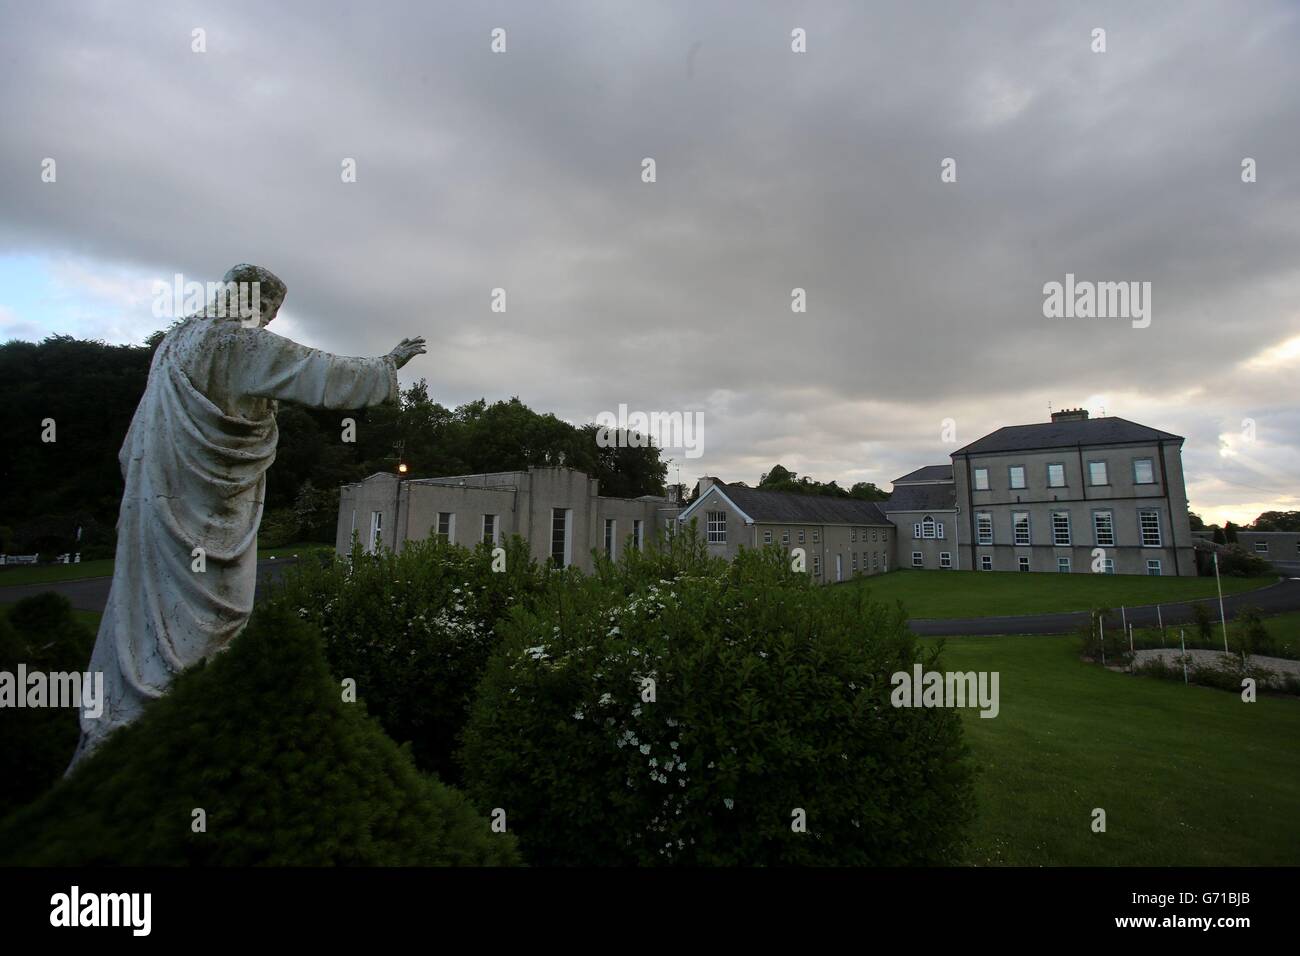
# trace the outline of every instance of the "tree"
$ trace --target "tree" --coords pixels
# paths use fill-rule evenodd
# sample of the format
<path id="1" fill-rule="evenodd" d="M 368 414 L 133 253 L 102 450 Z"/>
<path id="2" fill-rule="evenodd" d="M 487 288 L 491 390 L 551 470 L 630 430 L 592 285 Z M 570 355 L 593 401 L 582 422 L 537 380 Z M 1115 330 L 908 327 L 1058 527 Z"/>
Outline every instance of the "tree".
<path id="1" fill-rule="evenodd" d="M 1258 516 L 1252 526 L 1252 530 L 1274 532 L 1280 531 L 1291 532 L 1300 532 L 1300 511 L 1269 511 Z"/>
<path id="2" fill-rule="evenodd" d="M 1191 531 L 1205 530 L 1205 525 L 1203 519 L 1197 514 L 1193 512 L 1189 512 L 1189 523 Z"/>

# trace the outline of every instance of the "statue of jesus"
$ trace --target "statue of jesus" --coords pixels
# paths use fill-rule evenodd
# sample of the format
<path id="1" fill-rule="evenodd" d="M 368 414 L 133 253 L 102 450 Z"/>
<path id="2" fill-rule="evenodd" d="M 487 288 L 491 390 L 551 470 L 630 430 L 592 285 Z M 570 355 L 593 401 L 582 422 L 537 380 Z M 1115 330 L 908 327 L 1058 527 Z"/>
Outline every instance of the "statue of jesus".
<path id="1" fill-rule="evenodd" d="M 144 392 L 118 457 L 126 484 L 120 510 L 113 580 L 89 668 L 104 675 L 104 707 L 97 719 L 82 710 L 82 737 L 69 772 L 109 734 L 138 717 L 145 703 L 164 694 L 177 672 L 224 648 L 240 632 L 252 610 L 257 571 L 257 534 L 263 510 L 266 473 L 276 456 L 276 402 L 281 400 L 316 408 L 348 410 L 399 400 L 397 369 L 425 350 L 423 337 L 405 339 L 383 358 L 345 358 L 305 347 L 266 330 L 287 294 L 284 282 L 265 269 L 241 263 L 225 274 L 225 290 L 253 288 L 252 307 L 240 310 L 209 306 L 182 320 L 166 333 L 155 353 Z"/>

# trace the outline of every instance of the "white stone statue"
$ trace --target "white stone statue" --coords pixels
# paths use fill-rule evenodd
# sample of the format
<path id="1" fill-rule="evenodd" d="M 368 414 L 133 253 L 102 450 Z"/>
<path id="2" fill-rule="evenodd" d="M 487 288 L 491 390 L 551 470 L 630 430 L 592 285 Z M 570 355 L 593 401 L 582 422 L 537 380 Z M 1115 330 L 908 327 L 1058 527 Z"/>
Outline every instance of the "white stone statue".
<path id="1" fill-rule="evenodd" d="M 252 610 L 257 571 L 256 538 L 263 510 L 266 473 L 276 456 L 276 402 L 281 400 L 315 408 L 354 409 L 399 400 L 397 369 L 425 350 L 423 338 L 404 339 L 392 352 L 380 358 L 347 358 L 305 347 L 265 330 L 285 299 L 285 284 L 266 270 L 243 263 L 227 272 L 224 283 L 257 283 L 244 318 L 214 301 L 167 332 L 154 355 L 145 391 L 118 457 L 126 484 L 120 511 L 113 581 L 90 664 L 90 672 L 103 672 L 105 701 L 101 717 L 81 716 L 82 737 L 69 771 L 115 729 L 136 719 L 146 701 L 163 695 L 178 672 L 226 646 L 242 629 Z"/>

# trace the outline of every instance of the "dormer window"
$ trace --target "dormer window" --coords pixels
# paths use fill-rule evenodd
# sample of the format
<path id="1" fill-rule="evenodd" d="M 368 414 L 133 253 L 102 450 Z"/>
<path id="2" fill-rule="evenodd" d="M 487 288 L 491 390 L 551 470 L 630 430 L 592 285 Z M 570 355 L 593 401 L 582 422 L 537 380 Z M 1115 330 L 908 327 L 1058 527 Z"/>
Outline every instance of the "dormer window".
<path id="1" fill-rule="evenodd" d="M 934 518 L 930 515 L 925 515 L 922 521 L 922 537 L 926 539 L 934 539 L 936 536 L 936 524 Z"/>

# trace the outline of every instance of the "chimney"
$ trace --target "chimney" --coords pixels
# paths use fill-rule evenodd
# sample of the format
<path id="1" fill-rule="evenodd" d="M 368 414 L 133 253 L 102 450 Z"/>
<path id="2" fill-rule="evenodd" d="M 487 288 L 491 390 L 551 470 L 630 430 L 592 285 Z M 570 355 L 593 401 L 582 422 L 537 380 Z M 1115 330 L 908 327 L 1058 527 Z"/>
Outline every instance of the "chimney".
<path id="1" fill-rule="evenodd" d="M 1065 409 L 1051 413 L 1051 420 L 1053 423 L 1067 421 L 1079 421 L 1088 420 L 1089 416 L 1087 409 L 1081 408 L 1074 409 Z"/>
<path id="2" fill-rule="evenodd" d="M 715 477 L 705 476 L 698 479 L 696 494 L 697 499 L 702 496 L 718 481 Z"/>

